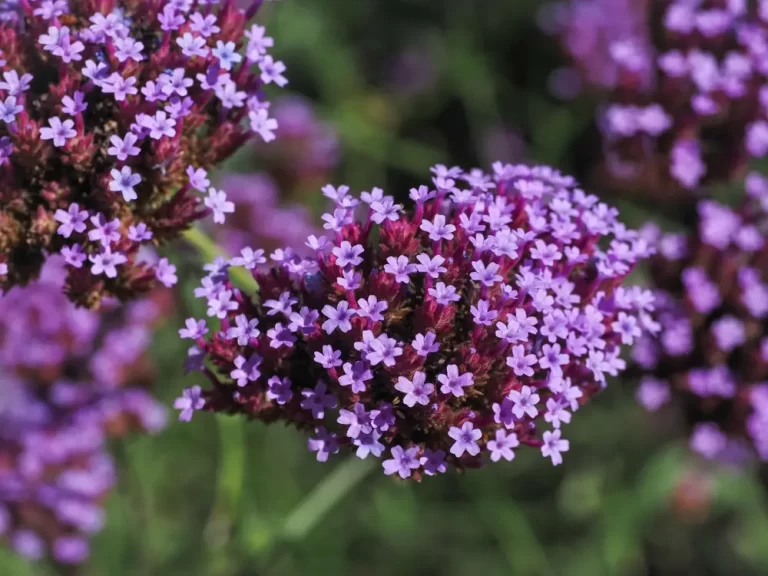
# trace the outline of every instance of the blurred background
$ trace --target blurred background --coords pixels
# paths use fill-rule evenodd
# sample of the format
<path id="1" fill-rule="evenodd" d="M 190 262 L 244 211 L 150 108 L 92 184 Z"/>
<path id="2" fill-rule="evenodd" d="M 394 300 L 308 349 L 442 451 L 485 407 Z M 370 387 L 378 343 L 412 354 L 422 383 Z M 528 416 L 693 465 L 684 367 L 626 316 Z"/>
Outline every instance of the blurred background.
<path id="1" fill-rule="evenodd" d="M 524 575 L 529 576 L 768 575 L 768 519 L 765 494 L 753 473 L 700 462 L 688 453 L 680 419 L 670 410 L 652 419 L 635 404 L 632 383 L 614 381 L 604 395 L 580 412 L 568 429 L 572 445 L 564 466 L 554 468 L 532 451 L 521 452 L 513 463 L 460 475 L 452 473 L 417 484 L 399 482 L 370 471 L 369 462 L 339 458 L 321 466 L 306 449 L 304 436 L 289 429 L 198 414 L 190 424 L 179 423 L 172 411 L 167 429 L 159 435 L 126 437 L 113 443 L 119 481 L 106 502 L 106 528 L 94 538 L 91 560 L 81 567 L 62 569 L 24 561 L 0 548 L 0 576 L 39 576 L 58 573 L 88 576 L 211 575 Z M 357 192 L 379 186 L 402 201 L 411 187 L 428 181 L 428 167 L 436 163 L 488 168 L 493 160 L 549 163 L 589 183 L 601 149 L 595 120 L 597 99 L 580 85 L 557 40 L 542 30 L 552 26 L 552 13 L 539 1 L 389 0 L 385 2 L 275 0 L 258 14 L 276 42 L 275 56 L 286 63 L 291 84 L 273 106 L 281 127 L 277 142 L 239 153 L 214 179 L 239 206 L 232 228 L 214 238 L 229 252 L 245 244 L 271 249 L 290 244 L 300 249 L 306 235 L 312 233 L 325 207 L 319 188 L 326 182 L 345 183 Z M 179 269 L 175 315 L 157 329 L 151 350 L 156 369 L 156 394 L 167 407 L 196 377 L 185 377 L 178 358 L 186 357 L 186 345 L 175 335 L 184 318 L 203 314 L 192 295 L 202 262 L 214 256 L 183 245 L 165 254 Z M 662 210 L 595 184 L 590 191 L 611 196 L 628 224 L 638 225 L 650 218 L 673 227 Z"/>

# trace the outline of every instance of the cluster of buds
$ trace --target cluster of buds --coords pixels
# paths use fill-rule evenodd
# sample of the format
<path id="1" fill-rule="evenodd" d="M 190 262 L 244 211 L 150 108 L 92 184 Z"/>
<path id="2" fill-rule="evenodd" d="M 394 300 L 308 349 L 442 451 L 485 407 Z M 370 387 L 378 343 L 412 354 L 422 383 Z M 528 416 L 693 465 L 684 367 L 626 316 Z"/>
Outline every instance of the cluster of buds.
<path id="1" fill-rule="evenodd" d="M 285 85 L 284 65 L 267 54 L 273 42 L 262 26 L 246 24 L 261 2 L 255 0 L 247 10 L 238 9 L 233 1 L 157 0 L 146 2 L 91 0 L 77 2 L 59 1 L 5 3 L 0 14 L 0 41 L 2 81 L 0 85 L 0 267 L 4 289 L 35 279 L 48 255 L 61 254 L 67 262 L 66 291 L 76 304 L 95 308 L 106 295 L 126 300 L 144 294 L 159 284 L 172 285 L 176 279 L 167 260 L 152 266 L 141 259 L 140 247 L 173 239 L 193 222 L 211 213 L 218 224 L 234 209 L 223 192 L 211 187 L 205 172 L 238 150 L 254 133 L 271 142 L 277 125 L 261 90 L 268 84 Z"/>
<path id="2" fill-rule="evenodd" d="M 245 247 L 237 258 L 213 262 L 195 295 L 208 301 L 208 316 L 221 325 L 210 331 L 206 320 L 188 319 L 179 336 L 193 340 L 186 369 L 199 370 L 214 384 L 204 391 L 198 385 L 187 389 L 174 405 L 186 421 L 198 410 L 237 414 L 267 422 L 286 422 L 313 434 L 307 444 L 321 462 L 344 446 L 352 447 L 359 458 L 382 457 L 384 473 L 413 478 L 481 465 L 487 453 L 491 461 L 513 460 L 517 446 L 532 446 L 557 465 L 570 445 L 561 433 L 576 409 L 626 366 L 620 355 L 622 344 L 631 344 L 651 323 L 652 295 L 640 289 L 619 286 L 638 260 L 650 253 L 644 239 L 617 221 L 618 212 L 578 188 L 574 179 L 550 168 L 495 163 L 493 175 L 436 165 L 432 183 L 409 191 L 415 207 L 407 210 L 377 188 L 353 198 L 346 186 L 323 188 L 324 195 L 335 203 L 334 212 L 322 216 L 328 236 L 310 236 L 306 243 L 312 255 L 303 259 L 290 250 L 274 250 L 269 266 L 263 251 Z M 259 283 L 258 302 L 231 284 L 227 267 L 245 267 Z"/>
<path id="3" fill-rule="evenodd" d="M 734 460 L 751 453 L 768 462 L 768 257 L 766 232 L 768 224 L 768 180 L 753 172 L 746 179 L 746 200 L 738 210 L 707 200 L 699 202 L 695 232 L 688 234 L 662 234 L 650 229 L 659 251 L 650 263 L 657 292 L 657 318 L 662 327 L 659 339 L 643 338 L 634 349 L 634 360 L 645 372 L 637 392 L 638 400 L 652 412 L 673 400 L 682 404 L 693 431 L 690 441 L 691 449 L 710 459 Z"/>
<path id="4" fill-rule="evenodd" d="M 23 288 L 12 288 L 0 301 L 0 501 L 0 539 L 25 558 L 38 559 L 48 556 L 62 564 L 81 563 L 88 555 L 88 536 L 102 528 L 104 517 L 102 503 L 116 479 L 113 463 L 105 444 L 107 439 L 133 430 L 158 431 L 165 425 L 165 409 L 153 399 L 146 388 L 153 378 L 146 354 L 154 326 L 167 310 L 167 294 L 159 293 L 155 299 L 139 300 L 120 308 L 107 301 L 99 313 L 75 307 L 61 291 L 66 266 L 60 257 L 50 257 L 43 268 L 40 279 Z"/>
<path id="5" fill-rule="evenodd" d="M 605 147 L 602 171 L 611 187 L 666 195 L 673 193 L 684 201 L 691 196 L 687 193 L 706 184 L 729 179 L 741 173 L 750 158 L 763 157 L 768 151 L 768 123 L 765 119 L 768 94 L 763 87 L 768 53 L 768 4 L 729 0 L 674 0 L 654 3 L 636 2 L 631 6 L 632 19 L 646 22 L 645 28 L 628 30 L 625 37 L 611 36 L 611 42 L 600 58 L 593 60 L 591 51 L 581 65 L 589 70 L 602 69 L 603 58 L 611 58 L 614 79 L 605 86 L 605 101 L 599 120 Z M 602 8 L 614 2 L 593 0 L 589 3 Z M 576 60 L 585 55 L 573 53 Z M 574 21 L 576 29 L 585 27 Z"/>

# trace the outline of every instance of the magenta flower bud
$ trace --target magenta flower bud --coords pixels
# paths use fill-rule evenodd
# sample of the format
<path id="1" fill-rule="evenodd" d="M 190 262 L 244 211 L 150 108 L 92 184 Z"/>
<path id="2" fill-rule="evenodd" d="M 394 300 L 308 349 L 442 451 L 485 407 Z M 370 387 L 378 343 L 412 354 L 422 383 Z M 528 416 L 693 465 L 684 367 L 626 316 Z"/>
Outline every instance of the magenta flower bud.
<path id="1" fill-rule="evenodd" d="M 747 195 L 740 208 L 734 209 L 709 200 L 699 202 L 694 229 L 686 234 L 661 234 L 649 228 L 649 240 L 659 248 L 650 263 L 657 291 L 655 318 L 658 337 L 642 336 L 634 353 L 634 361 L 644 374 L 636 395 L 641 404 L 650 411 L 657 411 L 670 402 L 683 405 L 692 431 L 690 445 L 693 450 L 708 459 L 733 460 L 734 455 L 750 455 L 768 462 L 768 259 L 766 250 L 768 218 L 768 182 L 756 173 L 751 173 L 746 180 Z"/>
<path id="2" fill-rule="evenodd" d="M 105 296 L 127 300 L 146 294 L 158 285 L 173 285 L 177 278 L 163 263 L 151 264 L 140 259 L 140 248 L 173 240 L 195 221 L 211 214 L 214 222 L 222 224 L 235 207 L 223 191 L 210 187 L 206 174 L 250 140 L 273 141 L 278 124 L 264 95 L 270 84 L 285 86 L 285 66 L 267 53 L 274 43 L 262 26 L 247 24 L 249 16 L 232 2 L 198 3 L 166 1 L 73 4 L 60 1 L 41 3 L 11 3 L 0 8 L 0 49 L 4 57 L 0 93 L 0 261 L 6 267 L 0 285 L 4 291 L 37 278 L 47 255 L 63 254 L 67 263 L 66 290 L 72 302 L 95 309 Z M 110 13 L 94 11 L 101 6 L 110 6 Z"/>
<path id="3" fill-rule="evenodd" d="M 324 216 L 326 236 L 307 240 L 311 256 L 302 258 L 289 251 L 274 251 L 269 265 L 250 268 L 260 287 L 257 300 L 231 286 L 226 267 L 242 265 L 243 259 L 214 263 L 197 294 L 208 301 L 209 315 L 220 320 L 222 329 L 206 330 L 193 318 L 183 330 L 186 337 L 194 336 L 205 357 L 199 367 L 216 385 L 208 390 L 190 389 L 178 400 L 182 420 L 189 420 L 194 410 L 224 412 L 272 422 L 287 422 L 312 434 L 308 445 L 321 462 L 342 448 L 354 450 L 359 458 L 383 458 L 384 473 L 412 478 L 481 465 L 485 461 L 512 460 L 517 446 L 533 447 L 557 465 L 570 446 L 559 430 L 576 409 L 624 368 L 621 346 L 642 334 L 652 298 L 641 290 L 619 288 L 635 263 L 650 253 L 644 241 L 617 221 L 618 212 L 579 189 L 574 179 L 549 168 L 495 164 L 492 175 L 439 166 L 433 167 L 435 191 L 426 186 L 411 191 L 415 206 L 405 209 L 379 189 L 361 195 L 364 211 L 346 186 L 322 188 L 336 207 Z M 237 338 L 250 321 L 260 331 L 247 340 Z M 240 365 L 248 358 L 258 358 L 258 371 L 250 374 Z M 376 220 L 386 206 L 389 216 Z M 222 309 L 222 297 L 233 306 Z"/>

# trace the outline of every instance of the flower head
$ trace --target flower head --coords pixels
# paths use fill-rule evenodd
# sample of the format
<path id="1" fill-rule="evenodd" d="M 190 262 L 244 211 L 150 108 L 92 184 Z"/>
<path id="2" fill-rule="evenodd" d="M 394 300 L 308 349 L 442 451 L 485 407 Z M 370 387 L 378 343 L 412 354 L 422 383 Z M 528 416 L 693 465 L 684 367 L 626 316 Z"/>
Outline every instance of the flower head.
<path id="1" fill-rule="evenodd" d="M 603 172 L 613 187 L 637 191 L 658 190 L 668 202 L 670 192 L 687 199 L 686 193 L 706 183 L 727 180 L 751 158 L 761 158 L 768 153 L 767 93 L 761 79 L 766 71 L 765 54 L 766 23 L 764 2 L 691 2 L 687 0 L 671 0 L 653 10 L 647 2 L 632 0 L 569 0 L 560 14 L 559 23 L 554 26 L 577 70 L 558 77 L 571 79 L 569 89 L 584 85 L 603 95 L 604 103 L 600 121 L 604 144 Z"/>
<path id="2" fill-rule="evenodd" d="M 75 307 L 61 291 L 66 264 L 60 255 L 47 260 L 39 280 L 10 290 L 0 301 L 0 503 L 0 529 L 4 543 L 29 560 L 47 558 L 61 564 L 81 564 L 88 558 L 90 535 L 101 530 L 104 524 L 104 501 L 117 479 L 117 469 L 108 450 L 107 439 L 131 431 L 157 432 L 165 425 L 166 410 L 152 398 L 146 387 L 152 382 L 152 371 L 147 358 L 154 324 L 160 319 L 166 306 L 158 292 L 158 298 L 135 301 L 120 308 L 114 301 L 106 302 L 102 313 Z M 189 410 L 198 406 L 187 393 Z"/>
<path id="3" fill-rule="evenodd" d="M 637 399 L 648 411 L 657 411 L 670 402 L 683 405 L 692 431 L 690 447 L 705 457 L 731 460 L 730 455 L 751 453 L 768 462 L 768 262 L 764 259 L 768 213 L 768 181 L 752 172 L 746 180 L 747 195 L 740 208 L 730 208 L 705 199 L 699 203 L 693 230 L 684 235 L 662 235 L 649 227 L 649 240 L 659 245 L 658 253 L 651 261 L 651 270 L 657 291 L 656 310 L 649 316 L 650 308 L 642 312 L 630 326 L 652 326 L 658 334 L 641 336 L 634 352 L 634 361 L 644 373 L 637 391 Z M 620 333 L 625 340 L 630 324 L 618 317 Z M 623 305 L 637 299 L 629 292 L 621 295 Z"/>
<path id="4" fill-rule="evenodd" d="M 270 117 L 264 91 L 264 65 L 271 71 L 270 81 L 282 86 L 284 66 L 269 56 L 272 40 L 247 27 L 250 14 L 231 3 L 211 3 L 199 12 L 188 1 L 166 0 L 150 3 L 118 1 L 70 8 L 64 0 L 4 5 L 2 52 L 6 55 L 0 85 L 0 136 L 5 157 L 0 187 L 0 260 L 9 270 L 0 281 L 0 290 L 22 285 L 38 276 L 48 255 L 68 254 L 64 283 L 71 301 L 94 309 L 107 295 L 127 300 L 148 292 L 168 277 L 141 258 L 140 247 L 172 240 L 197 220 L 212 214 L 217 223 L 233 208 L 221 191 L 204 189 L 208 196 L 198 196 L 200 178 L 251 139 L 272 139 L 279 122 Z M 74 208 L 118 223 L 117 236 L 106 255 L 76 220 L 60 220 Z M 255 132 L 248 128 L 248 115 L 264 116 Z M 77 250 L 92 267 L 70 256 Z M 128 233 L 140 224 L 149 234 Z"/>
<path id="5" fill-rule="evenodd" d="M 323 460 L 340 447 L 352 448 L 360 458 L 384 457 L 384 472 L 409 479 L 478 465 L 483 461 L 512 460 L 517 445 L 537 447 L 556 464 L 566 445 L 559 435 L 575 410 L 625 366 L 619 355 L 623 341 L 638 335 L 625 316 L 639 316 L 650 301 L 642 290 L 634 301 L 619 301 L 620 285 L 635 263 L 650 253 L 640 236 L 616 221 L 617 212 L 578 189 L 574 180 L 550 168 L 495 164 L 493 176 L 452 170 L 452 179 L 466 177 L 474 191 L 474 201 L 452 200 L 447 176 L 436 176 L 438 193 L 421 195 L 415 208 L 399 211 L 394 218 L 375 220 L 376 204 L 393 201 L 376 188 L 362 198 L 368 214 L 356 222 L 353 214 L 360 206 L 347 187 L 325 187 L 322 192 L 335 203 L 326 240 L 309 239 L 310 257 L 275 251 L 271 267 L 247 267 L 259 284 L 259 302 L 247 298 L 216 266 L 204 280 L 199 295 L 210 300 L 225 293 L 232 307 L 212 306 L 208 313 L 228 329 L 252 320 L 257 322 L 261 333 L 240 341 L 217 329 L 205 335 L 196 320 L 189 321 L 184 335 L 197 337 L 217 386 L 202 393 L 204 411 L 238 413 L 269 422 L 282 421 L 316 432 L 308 446 Z M 244 381 L 234 362 L 253 354 L 262 358 L 257 379 Z M 514 250 L 481 250 L 473 240 L 476 233 L 488 235 L 489 245 L 514 244 Z M 570 225 L 573 231 L 562 241 L 551 232 L 560 222 Z M 289 383 L 279 397 L 270 382 Z M 291 346 L 285 346 L 277 332 L 288 334 Z M 471 232 L 461 223 L 472 219 Z"/>

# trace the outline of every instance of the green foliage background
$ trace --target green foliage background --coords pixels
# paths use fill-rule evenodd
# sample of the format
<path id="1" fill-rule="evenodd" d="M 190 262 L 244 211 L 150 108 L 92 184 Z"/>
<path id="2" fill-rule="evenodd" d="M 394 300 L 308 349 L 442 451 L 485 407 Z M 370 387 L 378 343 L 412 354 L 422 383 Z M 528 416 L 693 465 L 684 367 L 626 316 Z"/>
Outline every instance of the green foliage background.
<path id="1" fill-rule="evenodd" d="M 415 575 L 633 576 L 638 575 L 768 575 L 768 524 L 766 496 L 752 474 L 705 467 L 688 456 L 675 413 L 665 413 L 654 421 L 633 404 L 631 382 L 614 381 L 604 395 L 580 412 L 568 427 L 571 449 L 563 466 L 555 468 L 533 451 L 520 451 L 516 461 L 463 475 L 450 474 L 415 485 L 386 478 L 368 462 L 338 458 L 322 466 L 306 451 L 304 438 L 290 429 L 198 414 L 189 425 L 174 422 L 158 437 L 134 437 L 115 444 L 121 482 L 107 504 L 108 526 L 94 539 L 92 560 L 82 568 L 66 573 L 86 576 Z M 266 22 L 290 74 L 290 89 L 314 99 L 319 115 L 339 131 L 343 155 L 336 181 L 360 190 L 377 185 L 394 194 L 424 180 L 432 163 L 480 165 L 491 161 L 482 151 L 486 132 L 497 127 L 515 131 L 526 143 L 524 157 L 582 175 L 599 152 L 593 125 L 595 103 L 586 97 L 566 103 L 549 96 L 545 79 L 560 62 L 557 44 L 537 30 L 535 19 L 540 3 L 534 0 L 367 0 L 281 0 L 267 3 L 259 19 Z M 167 404 L 195 379 L 181 375 L 185 348 L 175 335 L 183 318 L 201 311 L 191 295 L 202 259 L 193 249 L 179 245 L 170 254 L 180 269 L 178 316 L 158 331 L 152 351 L 158 365 L 158 394 Z M 425 51 L 432 60 L 432 82 L 418 94 L 405 94 L 389 80 L 394 58 L 408 47 Z M 698 513 L 685 513 L 676 504 L 690 474 L 708 481 L 710 504 Z M 0 576 L 56 575 L 54 567 L 28 564 L 0 549 Z M 632 224 L 660 216 L 622 202 L 623 217 Z M 232 160 L 237 170 L 258 169 L 246 156 Z M 305 201 L 318 207 L 316 190 Z"/>

